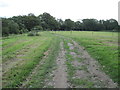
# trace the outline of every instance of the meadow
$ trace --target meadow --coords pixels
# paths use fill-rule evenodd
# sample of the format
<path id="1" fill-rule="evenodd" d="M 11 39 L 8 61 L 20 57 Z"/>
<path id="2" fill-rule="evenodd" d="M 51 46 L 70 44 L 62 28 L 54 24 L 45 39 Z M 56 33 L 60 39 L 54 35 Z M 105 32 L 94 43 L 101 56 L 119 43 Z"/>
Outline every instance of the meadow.
<path id="1" fill-rule="evenodd" d="M 66 51 L 65 56 L 66 60 L 65 62 L 67 70 L 64 72 L 67 72 L 67 77 L 69 84 L 72 87 L 78 87 L 80 86 L 88 88 L 92 88 L 97 87 L 94 82 L 86 80 L 81 80 L 81 78 L 74 78 L 77 71 L 82 69 L 87 71 L 87 68 L 89 71 L 89 67 L 79 67 L 81 66 L 75 67 L 71 62 L 76 59 L 80 62 L 82 62 L 83 61 L 81 57 L 81 53 L 84 54 L 77 48 L 77 44 L 76 47 L 71 52 L 68 45 L 69 44 L 74 44 L 73 41 L 77 42 L 78 45 L 82 46 L 90 55 L 91 57 L 97 61 L 100 65 L 100 70 L 110 77 L 113 81 L 114 82 L 118 84 L 119 80 L 118 79 L 118 68 L 119 64 L 118 59 L 118 33 L 116 32 L 108 32 L 78 31 L 43 31 L 45 32 L 40 32 L 40 36 L 27 36 L 27 34 L 15 35 L 10 36 L 2 38 L 2 84 L 3 88 L 16 88 L 20 87 L 35 88 L 44 88 L 48 87 L 49 88 L 53 88 L 55 84 L 47 84 L 48 82 L 52 82 L 53 79 L 55 75 L 56 74 L 52 72 L 58 68 L 59 65 L 55 63 L 57 59 L 61 50 L 61 48 L 60 43 L 63 42 L 63 46 L 65 51 Z M 80 58 L 76 57 L 75 57 L 70 54 L 68 54 L 72 52 L 74 52 L 74 54 L 80 55 Z M 106 87 L 108 86 L 102 85 L 99 87 Z M 62 58 L 62 56 L 60 60 L 64 59 Z"/>

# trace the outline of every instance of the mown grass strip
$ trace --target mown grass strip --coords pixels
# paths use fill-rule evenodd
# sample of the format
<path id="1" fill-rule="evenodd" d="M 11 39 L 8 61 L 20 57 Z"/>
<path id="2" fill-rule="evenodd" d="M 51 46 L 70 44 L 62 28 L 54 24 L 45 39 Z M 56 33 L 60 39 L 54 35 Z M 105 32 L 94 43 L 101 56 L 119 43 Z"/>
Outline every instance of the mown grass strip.
<path id="1" fill-rule="evenodd" d="M 26 40 L 28 37 L 24 34 L 22 35 L 18 35 L 20 36 L 16 35 L 13 37 L 14 36 L 9 36 L 4 38 L 3 36 L 2 41 L 3 44 L 2 45 L 3 49 L 11 46 L 17 42 Z"/>
<path id="2" fill-rule="evenodd" d="M 17 43 L 16 41 L 17 44 L 14 45 L 13 43 L 13 46 L 8 48 L 4 49 L 2 54 L 3 56 L 2 57 L 3 61 L 2 59 L 3 63 L 6 61 L 11 59 L 15 57 L 17 53 L 15 53 L 23 49 L 28 47 L 36 42 L 38 42 L 39 41 L 41 37 L 36 37 L 30 38 L 32 37 L 28 38 L 30 37 L 25 37 L 25 41 Z M 43 36 L 42 39 L 44 38 Z M 19 40 L 18 39 L 18 41 L 19 41 Z"/>
<path id="3" fill-rule="evenodd" d="M 60 48 L 59 49 L 60 40 L 56 37 L 57 38 L 53 37 L 55 38 L 53 39 L 49 48 L 50 51 L 47 57 L 46 59 L 45 57 L 44 64 L 40 65 L 40 67 L 38 67 L 37 71 L 38 70 L 35 74 L 36 75 L 33 75 L 31 79 L 27 84 L 25 87 L 30 88 L 39 88 L 37 87 L 42 88 L 46 85 L 45 84 L 44 80 L 50 76 L 47 75 L 51 72 L 53 67 L 54 67 L 56 58 L 58 54 L 58 52 Z"/>
<path id="4" fill-rule="evenodd" d="M 19 86 L 22 82 L 29 74 L 34 67 L 35 67 L 42 58 L 44 55 L 43 53 L 49 48 L 52 38 L 48 37 L 50 38 L 47 38 L 47 39 L 43 41 L 43 44 L 39 46 L 32 51 L 30 51 L 28 55 L 27 54 L 25 58 L 24 58 L 25 60 L 23 61 L 15 67 L 13 68 L 9 71 L 5 73 L 5 76 L 3 76 L 3 87 L 10 88 L 12 88 L 19 87 Z"/>

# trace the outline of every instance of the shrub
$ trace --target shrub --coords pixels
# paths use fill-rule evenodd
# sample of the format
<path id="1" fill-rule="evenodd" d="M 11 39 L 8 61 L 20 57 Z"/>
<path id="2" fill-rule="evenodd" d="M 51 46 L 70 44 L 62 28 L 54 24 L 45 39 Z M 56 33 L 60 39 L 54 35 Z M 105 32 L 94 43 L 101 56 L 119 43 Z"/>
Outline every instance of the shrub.
<path id="1" fill-rule="evenodd" d="M 40 34 L 36 33 L 36 36 L 40 36 Z"/>
<path id="2" fill-rule="evenodd" d="M 36 32 L 32 32 L 34 31 L 30 32 L 29 31 L 28 36 L 39 36 L 41 35 Z"/>
<path id="3" fill-rule="evenodd" d="M 29 31 L 28 36 L 35 36 L 34 33 L 30 32 Z"/>

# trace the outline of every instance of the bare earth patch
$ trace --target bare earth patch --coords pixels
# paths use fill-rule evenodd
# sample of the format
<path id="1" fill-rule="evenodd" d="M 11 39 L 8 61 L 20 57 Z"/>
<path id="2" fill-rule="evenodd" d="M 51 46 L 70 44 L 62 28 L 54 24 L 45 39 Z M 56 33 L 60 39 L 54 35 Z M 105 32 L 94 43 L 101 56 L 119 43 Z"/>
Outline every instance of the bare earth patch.
<path id="1" fill-rule="evenodd" d="M 84 79 L 88 79 L 89 75 L 86 71 L 82 70 L 77 70 L 75 74 L 76 77 L 79 78 Z"/>
<path id="2" fill-rule="evenodd" d="M 75 76 L 76 76 L 80 78 L 91 77 L 91 81 L 95 83 L 93 84 L 97 84 L 93 86 L 98 87 L 100 86 L 101 87 L 109 88 L 113 88 L 117 87 L 117 84 L 112 81 L 112 79 L 110 79 L 110 77 L 103 72 L 100 68 L 101 66 L 97 61 L 92 58 L 84 48 L 79 45 L 74 41 L 73 40 L 74 46 L 79 48 L 78 51 L 83 54 L 82 55 L 81 58 L 84 60 L 82 62 L 78 62 L 74 61 L 73 63 L 75 66 L 84 65 L 87 69 L 87 72 L 85 72 L 86 70 L 84 72 L 83 70 L 77 71 L 76 72 Z M 96 85 L 99 83 L 99 85 L 97 86 Z"/>
<path id="3" fill-rule="evenodd" d="M 74 49 L 74 48 L 73 44 L 69 43 L 68 44 L 70 50 Z"/>

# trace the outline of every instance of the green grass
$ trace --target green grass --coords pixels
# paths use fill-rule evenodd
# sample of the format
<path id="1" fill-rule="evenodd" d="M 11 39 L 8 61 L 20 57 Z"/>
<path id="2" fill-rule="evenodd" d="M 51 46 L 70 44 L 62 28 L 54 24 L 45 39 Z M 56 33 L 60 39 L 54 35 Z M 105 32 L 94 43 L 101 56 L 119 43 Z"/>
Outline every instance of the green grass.
<path id="1" fill-rule="evenodd" d="M 120 81 L 118 81 L 118 33 L 108 32 L 93 32 L 93 35 L 92 32 L 88 31 L 83 31 L 77 32 L 79 31 L 73 31 L 71 35 L 69 31 L 64 31 L 66 32 L 57 32 L 57 34 L 63 35 L 63 36 L 71 38 L 78 42 L 80 45 L 85 47 L 85 48 L 89 53 L 94 58 L 99 61 L 99 62 L 103 67 L 104 65 L 103 69 L 115 82 L 120 82 Z"/>
<path id="2" fill-rule="evenodd" d="M 49 73 L 53 70 L 53 68 L 55 65 L 55 61 L 58 54 L 58 52 L 60 48 L 59 49 L 60 41 L 57 37 L 51 42 L 52 44 L 50 47 L 50 52 L 46 59 L 43 61 L 45 61 L 44 64 L 40 65 L 40 66 L 37 70 L 38 72 L 34 74 L 36 75 L 33 75 L 31 80 L 29 81 L 25 87 L 30 88 L 39 88 L 37 87 L 42 88 L 45 86 L 44 80 L 49 77 Z M 46 87 L 52 88 L 52 86 L 48 86 Z"/>
<path id="3" fill-rule="evenodd" d="M 38 37 L 37 36 L 38 39 L 35 39 L 37 38 L 35 37 L 32 38 L 35 38 L 34 40 L 30 41 L 35 43 L 34 41 L 36 40 L 36 42 L 38 45 L 36 48 L 30 48 L 28 52 L 29 53 L 26 53 L 24 57 L 21 58 L 25 59 L 21 61 L 16 65 L 4 74 L 3 79 L 3 87 L 10 87 L 8 88 L 13 87 L 11 88 L 19 87 L 22 83 L 22 82 L 29 74 L 32 70 L 38 63 L 42 58 L 44 55 L 43 53 L 46 51 L 47 51 L 47 50 L 52 43 L 51 42 L 53 39 L 49 33 L 45 33 L 45 34 L 42 35 L 44 36 Z M 45 38 L 47 39 L 44 39 Z M 38 40 L 39 39 L 39 41 Z"/>
<path id="4" fill-rule="evenodd" d="M 88 80 L 84 79 L 85 80 L 81 79 L 75 78 L 70 81 L 80 88 L 84 87 L 85 88 L 93 88 L 93 86 L 94 84 Z M 82 87 L 79 87 L 80 84 Z"/>
<path id="5" fill-rule="evenodd" d="M 2 55 L 3 53 L 2 59 L 3 57 L 3 62 L 7 61 L 7 60 L 11 59 L 16 56 L 17 53 L 16 52 L 28 47 L 30 45 L 34 44 L 34 43 L 39 41 L 41 37 L 35 37 L 31 38 L 33 37 L 21 36 L 22 37 L 19 36 L 17 37 L 11 37 L 11 42 L 12 40 L 15 41 L 11 43 L 4 46 L 4 43 L 6 43 L 10 41 L 5 39 L 5 42 L 3 38 L 3 46 L 2 49 L 3 47 Z M 45 37 L 42 37 L 43 40 Z M 16 39 L 16 38 L 17 38 L 17 42 Z"/>
<path id="6" fill-rule="evenodd" d="M 21 85 L 29 75 L 31 72 L 42 59 L 44 55 L 44 51 L 45 52 L 49 49 L 51 50 L 48 56 L 45 60 L 45 63 L 41 65 L 38 69 L 38 72 L 34 75 L 33 75 L 31 80 L 27 83 L 26 87 L 33 88 L 44 87 L 45 83 L 44 82 L 45 79 L 49 77 L 48 73 L 50 73 L 55 65 L 55 61 L 59 50 L 59 44 L 62 39 L 66 38 L 64 41 L 64 47 L 67 51 L 66 56 L 67 61 L 66 62 L 67 67 L 68 79 L 72 84 L 77 86 L 86 84 L 85 85 L 84 87 L 89 88 L 93 87 L 93 83 L 92 83 L 87 80 L 83 80 L 76 78 L 72 78 L 77 70 L 86 70 L 86 67 L 74 67 L 71 63 L 74 59 L 70 53 L 70 52 L 74 52 L 79 55 L 80 53 L 76 51 L 79 49 L 75 48 L 74 50 L 70 50 L 68 45 L 67 44 L 68 42 L 72 43 L 70 39 L 72 39 L 79 43 L 80 45 L 85 47 L 85 48 L 89 53 L 92 57 L 99 61 L 99 63 L 104 67 L 102 68 L 115 82 L 120 82 L 118 79 L 118 49 L 119 49 L 117 45 L 118 39 L 118 35 L 117 33 L 107 32 L 92 32 L 88 32 L 80 31 L 82 32 L 75 31 L 71 34 L 69 31 L 61 32 L 55 31 L 57 32 L 52 34 L 47 32 L 43 32 L 39 33 L 42 35 L 38 36 L 30 37 L 25 34 L 21 35 L 16 35 L 10 36 L 1 40 L 2 42 L 2 62 L 3 64 L 8 61 L 13 61 L 17 59 L 17 55 L 21 55 L 20 58 L 23 59 L 19 61 L 10 69 L 3 75 L 3 87 L 6 88 L 15 88 L 21 86 Z M 55 34 L 58 34 L 64 36 L 63 38 L 61 37 L 55 36 Z M 78 61 L 80 61 L 83 59 L 77 58 Z M 53 86 L 49 86 L 47 87 L 51 87 Z M 120 61 L 119 64 L 120 66 Z"/>

